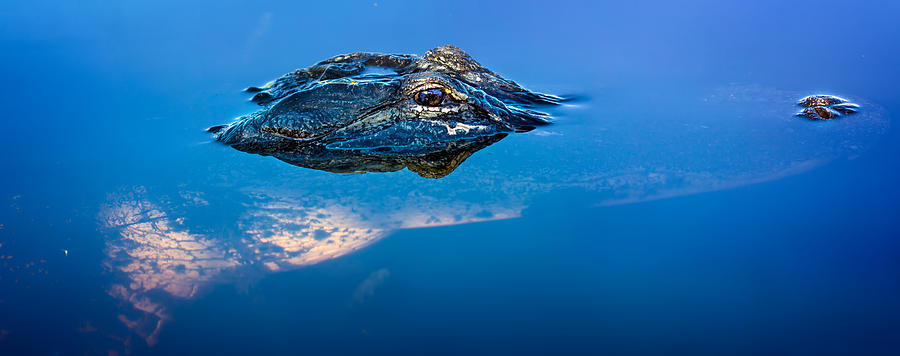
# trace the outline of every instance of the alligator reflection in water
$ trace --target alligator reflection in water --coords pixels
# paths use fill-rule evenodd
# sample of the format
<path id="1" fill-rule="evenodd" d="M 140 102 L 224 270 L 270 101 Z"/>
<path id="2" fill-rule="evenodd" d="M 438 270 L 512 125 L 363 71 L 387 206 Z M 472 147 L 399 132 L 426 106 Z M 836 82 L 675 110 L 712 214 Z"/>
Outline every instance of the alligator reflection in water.
<path id="1" fill-rule="evenodd" d="M 463 140 L 443 142 L 425 147 L 419 147 L 414 150 L 343 150 L 328 149 L 320 145 L 291 145 L 275 150 L 257 151 L 254 147 L 235 146 L 235 148 L 246 152 L 272 156 L 280 160 L 296 166 L 336 173 L 377 172 L 392 172 L 407 168 L 424 178 L 441 178 L 451 173 L 472 154 L 504 138 L 506 134 L 479 137 Z"/>

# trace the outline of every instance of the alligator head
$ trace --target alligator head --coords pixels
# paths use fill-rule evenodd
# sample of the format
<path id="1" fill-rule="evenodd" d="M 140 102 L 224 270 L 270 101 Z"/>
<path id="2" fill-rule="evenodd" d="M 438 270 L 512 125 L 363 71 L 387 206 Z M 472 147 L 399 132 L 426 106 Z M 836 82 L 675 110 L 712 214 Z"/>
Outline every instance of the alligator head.
<path id="1" fill-rule="evenodd" d="M 232 123 L 211 128 L 217 140 L 244 151 L 275 156 L 290 163 L 331 160 L 338 154 L 345 164 L 349 155 L 361 154 L 370 163 L 374 154 L 388 160 L 407 155 L 427 155 L 460 148 L 460 141 L 495 142 L 493 138 L 508 132 L 522 132 L 549 123 L 547 114 L 532 109 L 539 105 L 557 105 L 562 99 L 558 97 L 529 91 L 485 68 L 460 49 L 451 45 L 430 49 L 424 56 L 359 53 L 338 56 L 306 68 L 289 73 L 264 86 L 247 88 L 248 92 L 255 93 L 252 100 L 264 108 L 256 112 L 242 117 Z M 486 144 L 461 146 L 482 148 Z"/>

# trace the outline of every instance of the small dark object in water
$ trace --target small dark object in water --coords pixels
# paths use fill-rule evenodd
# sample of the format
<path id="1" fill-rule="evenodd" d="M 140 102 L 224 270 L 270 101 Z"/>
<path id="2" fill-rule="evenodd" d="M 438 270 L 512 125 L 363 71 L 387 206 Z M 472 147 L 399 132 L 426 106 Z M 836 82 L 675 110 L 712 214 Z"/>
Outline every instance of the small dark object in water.
<path id="1" fill-rule="evenodd" d="M 242 151 L 272 156 L 294 165 L 335 172 L 376 172 L 395 171 L 406 167 L 426 177 L 437 178 L 448 174 L 472 153 L 501 139 L 511 132 L 524 132 L 549 123 L 549 115 L 533 108 L 560 104 L 562 98 L 530 91 L 482 66 L 463 51 L 453 46 L 443 46 L 429 50 L 424 56 L 369 53 L 356 53 L 334 57 L 307 68 L 294 71 L 264 86 L 247 88 L 247 92 L 255 94 L 251 100 L 264 108 L 232 123 L 209 128 L 217 140 Z"/>
<path id="2" fill-rule="evenodd" d="M 847 100 L 839 97 L 828 95 L 811 95 L 800 100 L 798 104 L 805 108 L 796 115 L 815 120 L 827 120 L 836 118 L 848 114 L 856 113 L 859 108 L 858 105 L 851 103 Z"/>

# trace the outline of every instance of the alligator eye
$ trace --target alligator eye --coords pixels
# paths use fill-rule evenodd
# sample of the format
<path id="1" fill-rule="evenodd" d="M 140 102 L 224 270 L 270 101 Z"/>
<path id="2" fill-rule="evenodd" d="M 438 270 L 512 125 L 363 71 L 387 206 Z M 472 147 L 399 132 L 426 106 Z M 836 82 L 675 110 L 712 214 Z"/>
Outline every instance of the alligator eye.
<path id="1" fill-rule="evenodd" d="M 420 91 L 414 95 L 415 102 L 421 105 L 426 106 L 433 106 L 431 107 L 440 106 L 443 102 L 445 97 L 445 93 L 440 89 L 429 89 Z"/>

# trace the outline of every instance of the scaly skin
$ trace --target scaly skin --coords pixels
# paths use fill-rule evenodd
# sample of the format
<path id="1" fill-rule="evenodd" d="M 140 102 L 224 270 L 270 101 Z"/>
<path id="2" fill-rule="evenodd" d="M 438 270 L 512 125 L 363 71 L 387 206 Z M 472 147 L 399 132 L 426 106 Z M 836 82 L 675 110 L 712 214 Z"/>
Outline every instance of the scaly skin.
<path id="1" fill-rule="evenodd" d="M 424 56 L 365 53 L 342 55 L 290 73 L 262 87 L 251 87 L 246 90 L 255 94 L 252 100 L 262 106 L 261 110 L 242 117 L 230 124 L 211 128 L 217 140 L 243 151 L 273 156 L 299 166 L 338 172 L 372 171 L 372 162 L 380 162 L 376 171 L 397 170 L 405 167 L 444 167 L 437 170 L 416 171 L 424 176 L 439 177 L 447 174 L 463 160 L 449 157 L 464 157 L 502 138 L 506 133 L 527 131 L 550 122 L 547 114 L 529 109 L 538 105 L 557 105 L 563 100 L 558 97 L 529 91 L 483 67 L 460 49 L 450 45 L 429 50 Z M 437 162 L 456 162 L 450 166 Z"/>

